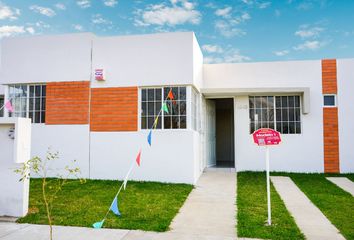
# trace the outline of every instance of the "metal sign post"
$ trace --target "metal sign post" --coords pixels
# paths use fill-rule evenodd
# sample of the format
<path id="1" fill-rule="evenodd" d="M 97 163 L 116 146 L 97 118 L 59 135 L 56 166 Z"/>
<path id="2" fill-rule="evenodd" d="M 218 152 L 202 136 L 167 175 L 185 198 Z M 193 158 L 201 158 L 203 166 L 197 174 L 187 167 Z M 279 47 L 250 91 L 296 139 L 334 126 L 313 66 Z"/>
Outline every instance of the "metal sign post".
<path id="1" fill-rule="evenodd" d="M 264 128 L 256 130 L 253 134 L 253 138 L 255 143 L 259 146 L 265 146 L 266 154 L 266 172 L 267 194 L 267 200 L 268 216 L 267 223 L 270 227 L 271 223 L 271 209 L 270 188 L 270 162 L 269 145 L 277 145 L 281 142 L 280 133 L 272 129 Z"/>
<path id="2" fill-rule="evenodd" d="M 271 224 L 271 208 L 270 191 L 270 185 L 269 162 L 269 148 L 270 147 L 266 146 L 266 169 L 267 187 L 267 196 L 268 214 L 268 218 L 267 222 L 270 227 Z"/>

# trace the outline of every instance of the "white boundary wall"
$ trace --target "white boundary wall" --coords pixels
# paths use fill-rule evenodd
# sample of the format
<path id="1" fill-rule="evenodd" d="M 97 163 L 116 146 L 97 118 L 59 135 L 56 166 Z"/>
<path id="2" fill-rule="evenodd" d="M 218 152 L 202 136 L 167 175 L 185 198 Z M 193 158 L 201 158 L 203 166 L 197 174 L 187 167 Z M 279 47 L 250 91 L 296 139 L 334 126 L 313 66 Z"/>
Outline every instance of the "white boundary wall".
<path id="1" fill-rule="evenodd" d="M 344 173 L 345 172 L 354 172 L 354 153 L 353 144 L 354 126 L 353 122 L 354 114 L 354 70 L 354 59 L 338 59 L 337 62 L 337 82 L 338 92 L 337 97 L 338 113 L 339 135 L 339 141 L 340 171 Z"/>

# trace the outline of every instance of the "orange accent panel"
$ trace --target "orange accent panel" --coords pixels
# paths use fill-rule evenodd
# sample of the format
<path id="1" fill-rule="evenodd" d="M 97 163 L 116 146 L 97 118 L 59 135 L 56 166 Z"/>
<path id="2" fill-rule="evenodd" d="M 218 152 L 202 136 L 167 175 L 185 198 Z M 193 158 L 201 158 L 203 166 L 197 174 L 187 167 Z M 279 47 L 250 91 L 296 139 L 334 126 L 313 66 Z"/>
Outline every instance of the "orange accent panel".
<path id="1" fill-rule="evenodd" d="M 340 159 L 339 158 L 339 145 L 338 122 L 338 107 L 324 107 L 323 110 L 324 148 L 324 171 L 327 173 L 339 173 L 340 169 L 339 168 Z M 322 61 L 322 94 L 337 94 L 337 74 L 336 59 L 327 59 Z"/>
<path id="2" fill-rule="evenodd" d="M 332 108 L 324 108 L 323 111 L 324 134 L 324 169 L 326 173 L 339 173 L 339 146 L 338 123 L 338 110 L 337 106 Z"/>
<path id="3" fill-rule="evenodd" d="M 98 132 L 130 131 L 137 131 L 138 113 L 138 87 L 115 87 L 113 88 L 95 88 L 91 89 L 91 93 L 90 130 Z"/>
<path id="4" fill-rule="evenodd" d="M 73 124 L 89 124 L 89 97 L 90 81 L 74 81 L 72 82 L 53 82 L 47 83 L 46 88 L 47 93 L 46 102 L 46 125 Z"/>
<path id="5" fill-rule="evenodd" d="M 337 94 L 337 74 L 336 63 L 336 59 L 325 59 L 327 60 L 322 60 L 322 93 L 325 94 Z"/>

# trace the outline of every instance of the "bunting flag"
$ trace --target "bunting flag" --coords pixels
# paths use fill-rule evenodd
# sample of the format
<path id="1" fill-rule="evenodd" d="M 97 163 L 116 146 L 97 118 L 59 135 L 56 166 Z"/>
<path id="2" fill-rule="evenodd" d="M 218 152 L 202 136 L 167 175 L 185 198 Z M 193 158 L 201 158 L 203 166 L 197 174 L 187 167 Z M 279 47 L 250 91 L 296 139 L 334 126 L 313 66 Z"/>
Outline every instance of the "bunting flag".
<path id="1" fill-rule="evenodd" d="M 148 135 L 147 140 L 150 146 L 151 146 L 152 130 L 151 129 Z"/>
<path id="2" fill-rule="evenodd" d="M 118 200 L 117 196 L 116 196 L 113 201 L 110 209 L 115 215 L 120 216 L 121 216 L 121 214 L 118 207 Z"/>
<path id="3" fill-rule="evenodd" d="M 170 89 L 169 94 L 168 92 L 167 98 L 171 99 L 169 100 L 174 100 L 174 96 L 172 92 L 172 89 Z"/>
<path id="4" fill-rule="evenodd" d="M 166 112 L 168 115 L 169 111 L 168 107 L 166 103 L 163 103 L 162 108 L 162 110 Z"/>
<path id="5" fill-rule="evenodd" d="M 5 108 L 10 112 L 12 113 L 14 110 L 12 105 L 9 99 L 5 104 Z"/>
<path id="6" fill-rule="evenodd" d="M 103 219 L 102 221 L 94 223 L 93 226 L 95 229 L 99 229 L 102 228 L 102 224 L 103 225 L 105 220 Z"/>
<path id="7" fill-rule="evenodd" d="M 139 167 L 140 167 L 141 154 L 141 150 L 140 150 L 136 158 L 136 162 Z M 151 144 L 151 137 L 150 139 L 150 146 Z M 151 130 L 150 131 L 151 133 Z"/>
<path id="8" fill-rule="evenodd" d="M 153 127 L 155 129 L 156 129 L 158 122 L 159 117 L 157 116 L 154 122 Z"/>

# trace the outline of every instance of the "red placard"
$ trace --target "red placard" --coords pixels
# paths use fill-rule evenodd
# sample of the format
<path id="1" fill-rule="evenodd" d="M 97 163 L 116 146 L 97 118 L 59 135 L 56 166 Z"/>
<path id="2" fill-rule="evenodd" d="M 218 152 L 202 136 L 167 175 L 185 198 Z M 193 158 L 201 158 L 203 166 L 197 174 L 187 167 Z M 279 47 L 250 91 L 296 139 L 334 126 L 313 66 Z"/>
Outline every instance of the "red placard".
<path id="1" fill-rule="evenodd" d="M 280 133 L 272 129 L 268 128 L 263 128 L 256 130 L 253 134 L 253 138 L 255 143 L 260 146 L 273 145 L 278 145 L 281 141 Z"/>
<path id="2" fill-rule="evenodd" d="M 104 77 L 104 69 L 95 69 L 95 80 L 99 81 L 103 81 L 105 80 Z"/>

